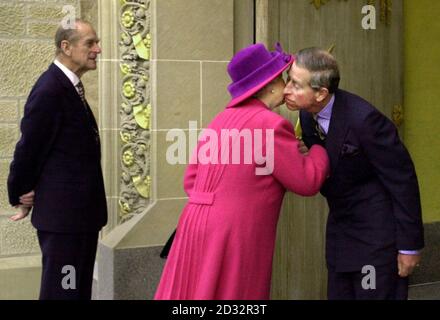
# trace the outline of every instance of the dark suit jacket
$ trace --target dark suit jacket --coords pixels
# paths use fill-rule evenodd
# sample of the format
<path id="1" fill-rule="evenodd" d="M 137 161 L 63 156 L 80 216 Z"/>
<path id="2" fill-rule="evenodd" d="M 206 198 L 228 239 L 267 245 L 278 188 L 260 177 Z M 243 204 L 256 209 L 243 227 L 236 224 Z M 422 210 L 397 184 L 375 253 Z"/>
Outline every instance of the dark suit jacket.
<path id="1" fill-rule="evenodd" d="M 326 256 L 328 265 L 338 272 L 359 271 L 366 265 L 376 266 L 396 263 L 397 250 L 415 250 L 422 249 L 424 245 L 423 227 L 418 183 L 413 163 L 407 150 L 400 140 L 394 124 L 368 102 L 357 96 L 342 90 L 337 90 L 328 133 L 325 144 L 330 159 L 331 175 L 320 191 L 327 199 L 330 210 L 328 218 L 326 236 Z M 303 139 L 307 147 L 320 142 L 315 130 L 312 115 L 301 110 L 300 119 L 303 132 Z"/>
<path id="2" fill-rule="evenodd" d="M 100 159 L 100 145 L 96 122 L 89 107 L 85 108 L 74 86 L 66 76 L 56 65 L 52 64 L 47 71 L 43 73 L 34 86 L 28 98 L 21 124 L 22 135 L 16 147 L 8 179 L 9 202 L 14 206 L 19 203 L 19 196 L 34 190 L 35 196 L 31 220 L 36 229 L 44 231 L 67 233 L 96 232 L 107 223 L 107 208 Z"/>

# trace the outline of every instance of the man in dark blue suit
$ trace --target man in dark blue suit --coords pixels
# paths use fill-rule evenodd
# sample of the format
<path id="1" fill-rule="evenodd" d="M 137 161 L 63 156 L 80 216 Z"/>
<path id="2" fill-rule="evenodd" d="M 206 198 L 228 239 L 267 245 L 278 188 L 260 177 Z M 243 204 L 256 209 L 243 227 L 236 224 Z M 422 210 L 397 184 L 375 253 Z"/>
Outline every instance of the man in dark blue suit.
<path id="1" fill-rule="evenodd" d="M 107 223 L 107 208 L 100 160 L 101 156 L 98 128 L 94 117 L 85 97 L 84 88 L 79 78 L 86 72 L 97 68 L 96 60 L 101 51 L 98 38 L 92 26 L 87 22 L 77 19 L 72 29 L 59 28 L 55 36 L 56 48 L 56 57 L 54 62 L 40 77 L 31 91 L 25 106 L 24 116 L 21 123 L 21 137 L 16 146 L 8 180 L 9 199 L 11 204 L 21 210 L 10 219 L 15 221 L 25 218 L 32 209 L 31 222 L 36 229 L 42 253 L 42 277 L 40 293 L 40 299 L 90 299 L 94 265 L 99 230 Z"/>
<path id="2" fill-rule="evenodd" d="M 320 192 L 326 197 L 330 209 L 326 233 L 326 256 L 328 271 L 328 299 L 406 299 L 408 292 L 408 277 L 420 260 L 420 251 L 424 246 L 423 227 L 418 183 L 413 163 L 408 152 L 400 140 L 394 124 L 367 101 L 351 93 L 338 89 L 340 77 L 337 62 L 328 52 L 317 48 L 310 48 L 299 51 L 289 73 L 289 78 L 285 90 L 286 104 L 290 110 L 300 110 L 300 121 L 305 153 L 312 144 L 321 144 L 327 148 L 332 172 Z"/>

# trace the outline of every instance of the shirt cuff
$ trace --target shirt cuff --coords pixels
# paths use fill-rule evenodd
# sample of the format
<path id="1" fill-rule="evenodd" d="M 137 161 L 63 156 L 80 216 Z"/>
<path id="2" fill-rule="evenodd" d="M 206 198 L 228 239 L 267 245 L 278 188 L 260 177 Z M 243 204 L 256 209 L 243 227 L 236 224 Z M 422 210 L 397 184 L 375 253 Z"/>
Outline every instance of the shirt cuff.
<path id="1" fill-rule="evenodd" d="M 400 255 L 401 254 L 410 255 L 416 255 L 420 254 L 420 250 L 399 250 Z"/>

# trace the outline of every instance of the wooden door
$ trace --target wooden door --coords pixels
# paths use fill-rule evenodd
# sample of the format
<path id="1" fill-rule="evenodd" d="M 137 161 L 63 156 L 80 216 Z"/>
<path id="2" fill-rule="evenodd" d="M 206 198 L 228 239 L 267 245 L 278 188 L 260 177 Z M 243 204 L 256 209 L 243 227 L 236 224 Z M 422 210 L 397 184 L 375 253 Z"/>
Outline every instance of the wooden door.
<path id="1" fill-rule="evenodd" d="M 337 59 L 341 70 L 341 82 L 340 87 L 359 95 L 371 102 L 388 116 L 392 118 L 393 110 L 398 111 L 403 102 L 403 39 L 402 34 L 403 6 L 402 1 L 374 0 L 319 1 L 301 0 L 256 0 L 256 42 L 262 42 L 271 47 L 279 40 L 285 50 L 292 53 L 302 48 L 314 46 L 325 48 L 333 48 L 332 52 Z M 289 193 L 285 198 L 278 229 L 272 286 L 272 299 L 326 299 L 325 234 L 325 226 L 328 209 L 325 199 L 320 195 L 310 198 L 303 198 Z M 361 12 L 367 9 L 369 4 L 374 6 L 376 15 L 376 29 L 363 29 L 362 20 L 368 15 L 372 18 L 372 10 Z M 298 115 L 288 111 L 283 107 L 280 113 L 295 123 Z M 368 25 L 372 27 L 372 21 L 368 20 Z"/>

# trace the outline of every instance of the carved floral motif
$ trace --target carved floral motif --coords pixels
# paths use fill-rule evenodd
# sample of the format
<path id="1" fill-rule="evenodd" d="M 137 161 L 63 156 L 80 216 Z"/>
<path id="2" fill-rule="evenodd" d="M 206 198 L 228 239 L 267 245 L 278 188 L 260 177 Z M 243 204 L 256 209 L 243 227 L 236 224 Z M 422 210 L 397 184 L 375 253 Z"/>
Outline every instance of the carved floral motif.
<path id="1" fill-rule="evenodd" d="M 151 180 L 150 173 L 150 124 L 151 118 L 150 81 L 151 34 L 150 36 L 150 0 L 121 0 L 120 16 L 121 36 L 120 40 L 121 74 L 121 106 L 120 110 L 121 130 L 120 136 L 121 140 L 121 188 L 119 200 L 121 223 L 144 211 L 150 203 Z"/>

